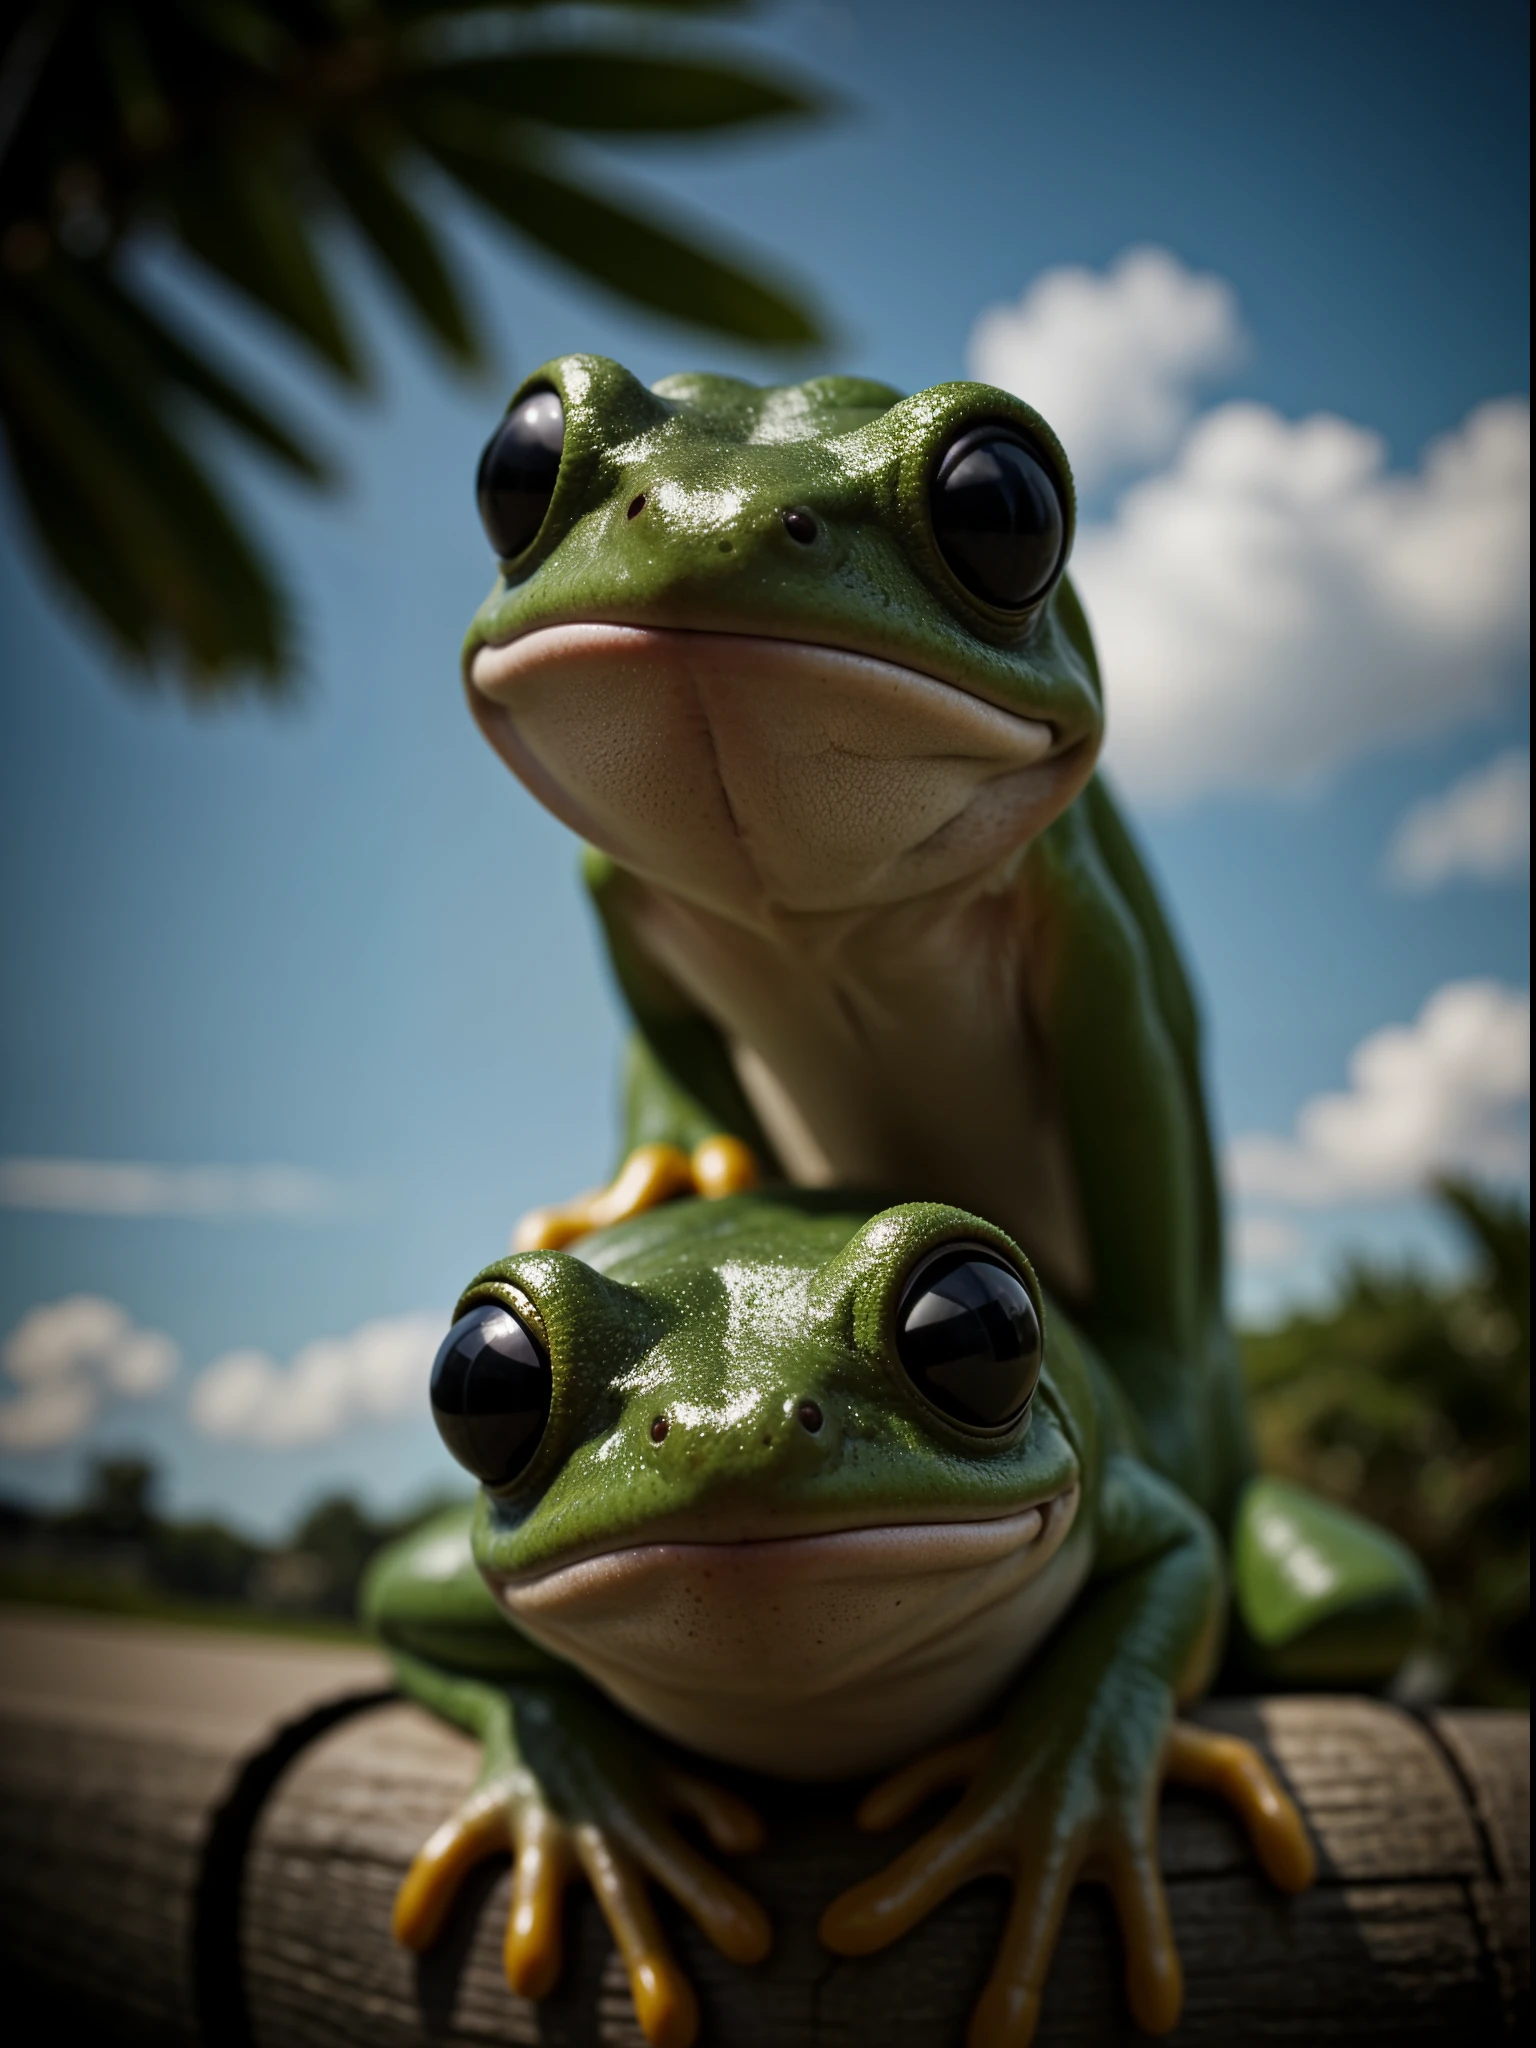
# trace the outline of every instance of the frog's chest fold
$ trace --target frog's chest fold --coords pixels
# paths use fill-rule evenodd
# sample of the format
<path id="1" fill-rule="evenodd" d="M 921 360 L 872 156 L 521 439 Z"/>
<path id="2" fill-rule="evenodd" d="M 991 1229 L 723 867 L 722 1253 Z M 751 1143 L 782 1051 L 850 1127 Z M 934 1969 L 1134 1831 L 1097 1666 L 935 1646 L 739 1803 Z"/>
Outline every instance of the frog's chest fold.
<path id="1" fill-rule="evenodd" d="M 579 623 L 543 629 L 477 653 L 471 669 L 471 703 L 487 737 L 536 796 L 575 830 L 637 874 L 734 919 L 755 923 L 777 914 L 834 912 L 905 900 L 994 866 L 1061 807 L 1063 778 L 1087 771 L 1079 749 L 1064 763 L 1051 728 L 926 674 L 845 650 L 753 635 Z"/>
<path id="2" fill-rule="evenodd" d="M 657 889 L 638 885 L 627 896 L 636 934 L 646 951 L 725 1032 L 742 1085 L 790 1178 L 799 1185 L 852 1185 L 903 1198 L 945 1200 L 996 1221 L 1025 1247 L 1055 1292 L 1071 1301 L 1088 1297 L 1092 1273 L 1064 1115 L 1027 1003 L 1028 942 L 1015 890 L 945 905 L 929 899 L 855 919 L 782 919 L 771 933 L 750 930 Z"/>
<path id="3" fill-rule="evenodd" d="M 470 700 L 486 735 L 541 802 L 636 878 L 632 913 L 642 945 L 727 1036 L 744 1088 L 791 1179 L 955 1202 L 1010 1230 L 1067 1300 L 1085 1298 L 1092 1280 L 1063 1116 L 1031 1023 L 1026 992 L 1032 974 L 1016 887 L 1005 881 L 1020 851 L 1070 800 L 1091 767 L 1091 750 L 1065 744 L 1057 730 L 927 674 L 845 650 L 753 635 L 584 622 L 540 629 L 474 656 Z"/>

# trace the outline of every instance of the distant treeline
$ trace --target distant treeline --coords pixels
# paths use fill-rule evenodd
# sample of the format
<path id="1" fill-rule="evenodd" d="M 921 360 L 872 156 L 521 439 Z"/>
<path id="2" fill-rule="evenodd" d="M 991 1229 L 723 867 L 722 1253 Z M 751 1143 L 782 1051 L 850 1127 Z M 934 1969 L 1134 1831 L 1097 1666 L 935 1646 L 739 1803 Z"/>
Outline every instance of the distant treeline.
<path id="1" fill-rule="evenodd" d="M 175 1520 L 158 1512 L 158 1473 L 145 1457 L 116 1457 L 95 1462 L 81 1503 L 64 1511 L 44 1512 L 0 1501 L 0 1597 L 186 1618 L 228 1619 L 349 1626 L 354 1617 L 360 1574 L 375 1551 L 444 1502 L 432 1500 L 397 1518 L 375 1519 L 349 1495 L 328 1496 L 307 1511 L 284 1540 L 266 1546 L 211 1519 Z"/>

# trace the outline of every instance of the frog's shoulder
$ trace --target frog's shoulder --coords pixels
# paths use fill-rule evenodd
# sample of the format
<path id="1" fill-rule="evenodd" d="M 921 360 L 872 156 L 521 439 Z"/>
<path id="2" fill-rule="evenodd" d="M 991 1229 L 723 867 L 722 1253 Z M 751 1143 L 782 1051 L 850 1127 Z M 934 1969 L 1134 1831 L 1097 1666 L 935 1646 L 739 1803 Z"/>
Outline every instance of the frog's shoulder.
<path id="1" fill-rule="evenodd" d="M 757 386 L 739 378 L 703 372 L 681 372 L 662 379 L 651 387 L 654 395 L 685 411 L 695 423 L 718 438 L 753 443 L 823 439 L 855 431 L 899 403 L 905 394 L 877 380 L 826 374 L 793 385 Z"/>

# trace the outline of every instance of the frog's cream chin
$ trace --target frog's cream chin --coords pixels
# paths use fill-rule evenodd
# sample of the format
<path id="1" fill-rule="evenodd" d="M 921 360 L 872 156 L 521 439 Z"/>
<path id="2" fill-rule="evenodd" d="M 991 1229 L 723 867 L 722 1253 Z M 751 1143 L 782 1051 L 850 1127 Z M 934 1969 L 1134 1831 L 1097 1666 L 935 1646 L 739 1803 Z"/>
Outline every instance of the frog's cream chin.
<path id="1" fill-rule="evenodd" d="M 790 1779 L 829 1780 L 880 1769 L 972 1721 L 1076 1597 L 1092 1560 L 1086 1534 L 1073 1531 L 1080 1493 L 1075 1485 L 1042 1504 L 1000 1519 L 877 1527 L 757 1542 L 647 1542 L 492 1585 L 503 1606 L 522 1632 L 580 1669 L 639 1720 L 704 1755 Z"/>
<path id="2" fill-rule="evenodd" d="M 650 881 L 742 923 L 779 913 L 839 912 L 900 902 L 989 871 L 1060 813 L 1090 772 L 1092 748 L 1060 745 L 1052 729 L 934 677 L 859 653 L 762 636 L 591 623 L 545 627 L 476 653 L 469 667 L 469 700 L 486 737 L 535 795 L 578 834 Z"/>

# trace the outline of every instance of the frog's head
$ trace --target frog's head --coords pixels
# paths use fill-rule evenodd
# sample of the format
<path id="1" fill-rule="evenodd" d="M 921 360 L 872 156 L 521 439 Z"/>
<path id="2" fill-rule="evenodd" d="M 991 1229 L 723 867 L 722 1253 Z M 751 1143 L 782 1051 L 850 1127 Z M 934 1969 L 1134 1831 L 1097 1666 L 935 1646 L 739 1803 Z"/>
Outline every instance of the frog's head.
<path id="1" fill-rule="evenodd" d="M 524 1633 L 577 1666 L 638 1717 L 699 1750 L 791 1777 L 830 1777 L 876 1766 L 963 1722 L 986 1702 L 1073 1597 L 1086 1569 L 1099 1450 L 1085 1366 L 1068 1329 L 1053 1316 L 1046 1357 L 1044 1305 L 1028 1262 L 1004 1234 L 960 1210 L 925 1203 L 870 1212 L 841 1197 L 799 1192 L 671 1204 L 585 1241 L 580 1254 L 529 1253 L 498 1262 L 470 1285 L 434 1371 L 434 1409 L 446 1442 L 483 1482 L 474 1546 L 481 1573 Z"/>
<path id="2" fill-rule="evenodd" d="M 481 460 L 479 503 L 501 571 L 465 643 L 469 702 L 486 736 L 535 795 L 583 837 L 647 879 L 739 920 L 895 903 L 985 875 L 1058 815 L 1090 776 L 1103 728 L 1098 680 L 1087 625 L 1064 573 L 1075 519 L 1070 469 L 1054 434 L 1031 408 L 994 386 L 952 382 L 908 398 L 869 380 L 825 376 L 797 386 L 760 388 L 724 376 L 678 375 L 647 389 L 614 362 L 577 355 L 544 366 L 521 387 Z"/>

